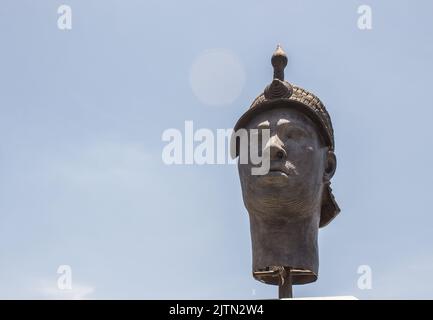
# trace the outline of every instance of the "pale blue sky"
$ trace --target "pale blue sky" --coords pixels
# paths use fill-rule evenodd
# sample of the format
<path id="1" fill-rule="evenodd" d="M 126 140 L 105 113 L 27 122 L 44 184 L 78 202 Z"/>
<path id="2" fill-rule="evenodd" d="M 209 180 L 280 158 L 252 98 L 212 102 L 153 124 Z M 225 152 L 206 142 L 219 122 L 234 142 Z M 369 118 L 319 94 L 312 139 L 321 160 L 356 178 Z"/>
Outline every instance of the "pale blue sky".
<path id="1" fill-rule="evenodd" d="M 42 1 L 2 0 L 0 10 L 0 298 L 247 298 L 276 298 L 277 288 L 261 284 L 251 278 L 251 257 L 248 218 L 242 202 L 236 167 L 231 165 L 165 166 L 161 159 L 163 131 L 168 128 L 183 128 L 185 120 L 193 120 L 196 128 L 230 128 L 271 79 L 270 55 L 279 42 L 290 56 L 285 78 L 314 92 L 325 102 L 334 122 L 338 168 L 331 186 L 343 212 L 320 233 L 320 274 L 317 283 L 294 288 L 296 296 L 354 295 L 360 298 L 433 298 L 433 222 L 431 206 L 433 171 L 432 133 L 433 103 L 429 96 L 433 69 L 433 5 L 432 1 L 300 1 L 119 1 L 96 0 Z M 212 107 L 199 99 L 190 78 L 197 59 L 210 50 L 232 53 L 242 75 L 229 68 L 214 80 L 216 88 L 244 79 L 232 103 Z M 74 292 L 67 294 L 56 289 L 57 267 L 64 264 L 72 266 Z M 357 7 L 363 3 L 373 6 L 373 30 L 362 31 L 357 28 Z M 72 6 L 72 31 L 60 31 L 57 27 L 57 9 L 62 3 Z M 357 289 L 358 265 L 369 264 L 373 272 L 373 290 Z"/>

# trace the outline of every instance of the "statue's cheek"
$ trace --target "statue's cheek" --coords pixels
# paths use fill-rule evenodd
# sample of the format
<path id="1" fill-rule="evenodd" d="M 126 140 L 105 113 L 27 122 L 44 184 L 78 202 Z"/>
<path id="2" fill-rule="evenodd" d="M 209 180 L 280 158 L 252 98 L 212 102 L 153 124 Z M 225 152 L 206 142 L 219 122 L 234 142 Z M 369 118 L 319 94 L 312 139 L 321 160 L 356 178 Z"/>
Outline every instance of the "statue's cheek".
<path id="1" fill-rule="evenodd" d="M 288 157 L 288 161 L 291 165 L 295 167 L 299 175 L 314 175 L 315 172 L 320 172 L 323 165 L 323 157 L 320 150 L 312 147 L 302 147 L 297 150 L 297 152 L 292 152 Z"/>

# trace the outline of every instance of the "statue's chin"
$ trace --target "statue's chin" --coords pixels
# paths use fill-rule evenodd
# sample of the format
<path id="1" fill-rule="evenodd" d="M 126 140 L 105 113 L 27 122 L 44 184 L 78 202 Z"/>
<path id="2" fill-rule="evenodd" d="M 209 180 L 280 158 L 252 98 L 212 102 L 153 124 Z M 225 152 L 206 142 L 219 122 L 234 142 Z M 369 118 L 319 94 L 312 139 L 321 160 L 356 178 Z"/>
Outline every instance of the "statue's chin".
<path id="1" fill-rule="evenodd" d="M 257 184 L 255 188 L 249 190 L 248 194 L 244 195 L 245 205 L 250 214 L 256 214 L 261 215 L 262 212 L 265 217 L 272 218 L 288 218 L 291 220 L 303 219 L 312 214 L 317 206 L 316 203 L 320 201 L 320 197 L 317 197 L 310 193 L 300 192 L 300 185 L 293 182 L 289 183 L 287 181 L 288 178 L 284 176 L 279 176 L 275 177 L 263 177 L 264 180 L 270 179 L 273 182 L 260 185 Z"/>

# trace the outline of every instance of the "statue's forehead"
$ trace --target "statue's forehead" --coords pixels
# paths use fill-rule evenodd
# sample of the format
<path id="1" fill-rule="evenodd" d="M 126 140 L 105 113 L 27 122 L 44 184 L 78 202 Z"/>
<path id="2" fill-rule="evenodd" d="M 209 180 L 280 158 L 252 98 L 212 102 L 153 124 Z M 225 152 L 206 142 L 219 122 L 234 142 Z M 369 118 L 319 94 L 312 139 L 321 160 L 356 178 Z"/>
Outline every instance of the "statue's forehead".
<path id="1" fill-rule="evenodd" d="M 313 122 L 307 115 L 300 111 L 292 108 L 286 108 L 283 107 L 279 108 L 274 108 L 269 110 L 265 110 L 259 113 L 252 118 L 249 122 L 247 128 L 256 128 L 262 124 L 268 124 L 272 128 L 277 126 L 277 124 L 288 123 L 295 126 L 299 126 L 311 128 L 312 130 L 316 130 L 315 126 Z"/>

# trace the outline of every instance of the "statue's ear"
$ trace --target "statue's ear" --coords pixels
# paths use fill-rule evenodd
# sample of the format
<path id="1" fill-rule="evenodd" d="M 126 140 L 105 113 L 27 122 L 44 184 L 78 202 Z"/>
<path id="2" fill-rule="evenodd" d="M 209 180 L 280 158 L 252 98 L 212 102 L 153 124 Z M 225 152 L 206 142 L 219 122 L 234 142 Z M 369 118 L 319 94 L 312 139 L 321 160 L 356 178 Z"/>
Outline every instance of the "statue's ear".
<path id="1" fill-rule="evenodd" d="M 333 176 L 335 172 L 337 163 L 336 157 L 334 152 L 330 150 L 327 152 L 326 161 L 326 165 L 324 173 L 324 182 L 329 182 Z"/>

